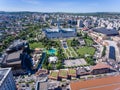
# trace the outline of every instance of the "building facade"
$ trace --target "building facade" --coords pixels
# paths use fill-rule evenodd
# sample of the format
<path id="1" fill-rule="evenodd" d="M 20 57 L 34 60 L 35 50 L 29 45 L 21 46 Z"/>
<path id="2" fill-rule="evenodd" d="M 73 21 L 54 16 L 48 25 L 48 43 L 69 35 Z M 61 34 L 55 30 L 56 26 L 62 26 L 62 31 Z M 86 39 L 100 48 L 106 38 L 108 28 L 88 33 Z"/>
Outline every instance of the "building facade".
<path id="1" fill-rule="evenodd" d="M 77 29 L 64 28 L 62 29 L 59 28 L 55 29 L 44 29 L 43 31 L 45 32 L 45 36 L 50 39 L 55 38 L 66 38 L 75 37 L 77 35 L 76 30 Z"/>
<path id="2" fill-rule="evenodd" d="M 12 73 L 11 68 L 0 68 L 0 90 L 16 90 L 16 87 L 14 79 Z"/>

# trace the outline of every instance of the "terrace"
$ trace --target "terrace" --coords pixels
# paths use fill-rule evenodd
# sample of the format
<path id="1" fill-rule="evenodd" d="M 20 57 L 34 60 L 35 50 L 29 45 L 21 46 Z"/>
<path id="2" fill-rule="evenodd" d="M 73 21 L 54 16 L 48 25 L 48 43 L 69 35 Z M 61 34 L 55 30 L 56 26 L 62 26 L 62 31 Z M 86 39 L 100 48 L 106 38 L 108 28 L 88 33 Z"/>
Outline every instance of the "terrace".
<path id="1" fill-rule="evenodd" d="M 68 75 L 69 74 L 71 76 L 76 77 L 76 70 L 74 69 L 69 69 Z"/>
<path id="2" fill-rule="evenodd" d="M 68 75 L 68 71 L 66 70 L 60 70 L 59 73 L 59 77 L 63 78 L 67 78 Z"/>
<path id="3" fill-rule="evenodd" d="M 64 61 L 65 67 L 69 67 L 82 66 L 87 65 L 87 61 L 86 63 L 85 59 L 81 58 L 82 59 L 70 60 L 66 60 Z"/>
<path id="4" fill-rule="evenodd" d="M 57 80 L 58 78 L 58 72 L 60 71 L 56 70 L 55 71 L 51 71 L 49 77 L 50 79 L 54 79 Z"/>

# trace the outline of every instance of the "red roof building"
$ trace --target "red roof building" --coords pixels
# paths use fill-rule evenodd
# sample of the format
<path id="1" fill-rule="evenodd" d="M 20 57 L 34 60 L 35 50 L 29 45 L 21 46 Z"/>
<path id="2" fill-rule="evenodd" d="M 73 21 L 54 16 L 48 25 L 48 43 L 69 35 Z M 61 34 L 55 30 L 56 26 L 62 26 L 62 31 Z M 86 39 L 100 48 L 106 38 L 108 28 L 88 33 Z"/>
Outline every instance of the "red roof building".
<path id="1" fill-rule="evenodd" d="M 70 83 L 70 86 L 71 90 L 120 90 L 120 75 L 118 76 L 112 76 L 104 78 L 96 79 L 92 80 L 82 81 L 74 82 Z"/>

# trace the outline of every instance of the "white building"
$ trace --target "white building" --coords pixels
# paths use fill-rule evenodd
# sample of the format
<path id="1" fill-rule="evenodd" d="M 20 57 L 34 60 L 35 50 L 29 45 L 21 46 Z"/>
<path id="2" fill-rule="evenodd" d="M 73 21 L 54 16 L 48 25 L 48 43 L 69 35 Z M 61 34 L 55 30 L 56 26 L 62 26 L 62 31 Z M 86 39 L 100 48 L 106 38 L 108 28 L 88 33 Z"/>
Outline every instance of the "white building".
<path id="1" fill-rule="evenodd" d="M 0 90 L 16 90 L 16 88 L 15 81 L 14 81 L 12 73 L 11 68 L 0 68 Z"/>
<path id="2" fill-rule="evenodd" d="M 48 57 L 49 63 L 55 63 L 59 60 L 58 59 L 55 55 L 54 57 L 49 57 L 49 59 Z"/>
<path id="3" fill-rule="evenodd" d="M 57 29 L 45 29 L 43 30 L 45 34 L 46 37 L 50 39 L 55 38 L 63 38 L 76 37 L 77 33 L 76 34 L 76 29 L 74 28 L 61 28 L 63 29 L 59 28 L 55 28 Z"/>
<path id="4" fill-rule="evenodd" d="M 83 20 L 79 19 L 81 20 L 77 20 L 77 27 L 81 27 L 79 28 L 84 27 Z"/>

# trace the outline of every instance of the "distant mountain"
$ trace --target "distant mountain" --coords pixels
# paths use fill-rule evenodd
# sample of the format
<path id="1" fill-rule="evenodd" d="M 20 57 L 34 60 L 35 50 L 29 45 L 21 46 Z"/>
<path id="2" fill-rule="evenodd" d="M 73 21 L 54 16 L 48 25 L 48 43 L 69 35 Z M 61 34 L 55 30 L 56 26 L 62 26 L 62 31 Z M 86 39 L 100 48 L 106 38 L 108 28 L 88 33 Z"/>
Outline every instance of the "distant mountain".
<path id="1" fill-rule="evenodd" d="M 22 11 L 12 12 L 0 11 L 0 14 L 19 14 L 24 13 L 22 14 L 29 13 L 37 13 L 50 14 L 54 13 L 55 14 L 67 14 L 80 15 L 87 16 L 91 16 L 104 15 L 120 15 L 120 12 L 97 12 L 83 13 L 76 13 L 62 12 L 36 12 L 26 11 Z"/>

